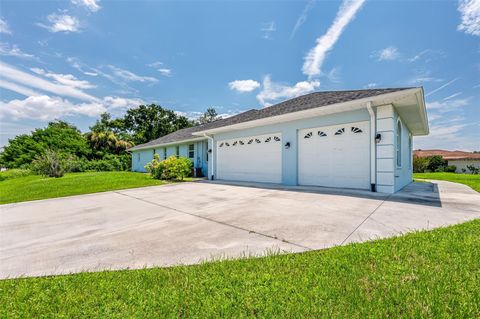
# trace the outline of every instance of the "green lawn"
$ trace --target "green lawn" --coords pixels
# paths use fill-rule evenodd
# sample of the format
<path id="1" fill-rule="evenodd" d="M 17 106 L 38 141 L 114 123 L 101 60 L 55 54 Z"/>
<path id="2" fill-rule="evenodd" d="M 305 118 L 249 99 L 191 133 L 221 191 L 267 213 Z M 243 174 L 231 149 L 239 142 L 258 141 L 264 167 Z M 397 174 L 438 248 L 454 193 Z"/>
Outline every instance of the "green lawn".
<path id="1" fill-rule="evenodd" d="M 448 181 L 464 184 L 470 187 L 480 193 L 480 175 L 465 174 L 447 173 L 415 173 L 414 176 L 415 179 L 443 180 Z"/>
<path id="2" fill-rule="evenodd" d="M 263 258 L 220 261 L 191 266 L 122 271 L 114 271 L 25 279 L 0 280 L 0 318 L 38 318 L 47 317 L 70 318 L 145 318 L 188 317 L 207 318 L 212 317 L 321 318 L 421 318 L 480 318 L 480 219 L 466 223 L 428 232 L 418 232 L 399 237 L 299 254 L 277 255 Z"/>
<path id="3" fill-rule="evenodd" d="M 88 172 L 84 173 L 69 173 L 60 178 L 50 178 L 37 175 L 30 175 L 6 179 L 0 182 L 0 204 L 67 196 L 131 188 L 165 184 L 166 182 L 153 179 L 148 174 L 129 172 Z"/>

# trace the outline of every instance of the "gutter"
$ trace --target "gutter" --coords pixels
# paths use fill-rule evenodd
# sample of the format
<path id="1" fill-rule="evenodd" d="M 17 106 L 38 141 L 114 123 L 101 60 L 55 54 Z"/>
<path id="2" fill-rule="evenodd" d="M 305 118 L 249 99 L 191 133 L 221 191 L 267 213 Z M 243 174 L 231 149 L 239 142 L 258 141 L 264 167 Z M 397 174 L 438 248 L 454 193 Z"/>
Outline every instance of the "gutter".
<path id="1" fill-rule="evenodd" d="M 366 107 L 370 115 L 370 171 L 371 191 L 376 193 L 376 116 L 375 112 L 372 107 L 373 103 L 369 100 Z"/>
<path id="2" fill-rule="evenodd" d="M 211 157 L 212 171 L 210 177 L 211 180 L 215 180 L 213 179 L 215 178 L 213 172 L 214 174 L 214 150 L 213 152 L 214 146 L 214 142 L 213 137 L 212 137 L 205 133 L 203 133 L 203 136 L 211 141 L 212 148 Z M 208 144 L 207 143 L 207 147 L 208 149 Z M 207 150 L 207 151 L 208 152 L 210 150 Z"/>

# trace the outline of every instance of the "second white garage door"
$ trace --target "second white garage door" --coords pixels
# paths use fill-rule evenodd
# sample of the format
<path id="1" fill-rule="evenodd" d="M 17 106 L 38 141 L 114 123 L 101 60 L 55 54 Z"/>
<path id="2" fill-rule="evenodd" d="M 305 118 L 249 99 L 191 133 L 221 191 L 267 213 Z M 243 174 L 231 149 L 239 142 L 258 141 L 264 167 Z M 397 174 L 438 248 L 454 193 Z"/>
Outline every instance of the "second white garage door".
<path id="1" fill-rule="evenodd" d="M 357 122 L 347 124 L 298 130 L 298 183 L 301 185 L 312 185 L 330 187 L 336 187 L 369 189 L 370 185 L 369 132 L 369 122 Z"/>
<path id="2" fill-rule="evenodd" d="M 282 179 L 282 150 L 281 133 L 262 135 L 241 138 L 217 141 L 217 179 L 227 180 L 260 182 L 281 183 Z"/>

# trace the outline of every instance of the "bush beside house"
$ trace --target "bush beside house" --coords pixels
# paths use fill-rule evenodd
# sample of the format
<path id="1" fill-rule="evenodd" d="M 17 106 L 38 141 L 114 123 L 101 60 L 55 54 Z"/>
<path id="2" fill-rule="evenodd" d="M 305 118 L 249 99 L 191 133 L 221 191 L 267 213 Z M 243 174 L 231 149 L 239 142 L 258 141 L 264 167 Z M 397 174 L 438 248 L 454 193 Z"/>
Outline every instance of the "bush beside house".
<path id="1" fill-rule="evenodd" d="M 156 179 L 167 180 L 182 180 L 190 175 L 193 167 L 192 162 L 188 158 L 172 156 L 162 161 L 159 155 L 155 154 L 153 160 L 144 167 L 150 173 L 152 177 Z"/>

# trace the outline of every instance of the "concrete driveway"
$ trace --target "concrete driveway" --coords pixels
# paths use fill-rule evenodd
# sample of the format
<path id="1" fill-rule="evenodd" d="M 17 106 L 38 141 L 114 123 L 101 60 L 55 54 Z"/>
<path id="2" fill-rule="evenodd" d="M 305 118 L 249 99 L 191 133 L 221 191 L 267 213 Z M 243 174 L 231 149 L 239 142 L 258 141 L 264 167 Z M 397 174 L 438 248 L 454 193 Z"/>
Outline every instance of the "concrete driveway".
<path id="1" fill-rule="evenodd" d="M 136 268 L 194 263 L 215 258 L 261 255 L 273 250 L 299 252 L 391 236 L 418 229 L 427 229 L 461 222 L 480 217 L 480 195 L 464 185 L 445 182 L 414 183 L 395 195 L 389 196 L 370 192 L 298 187 L 287 188 L 262 185 L 226 184 L 207 182 L 196 182 L 118 191 L 6 205 L 0 206 L 0 278 L 46 275 L 109 269 Z"/>

